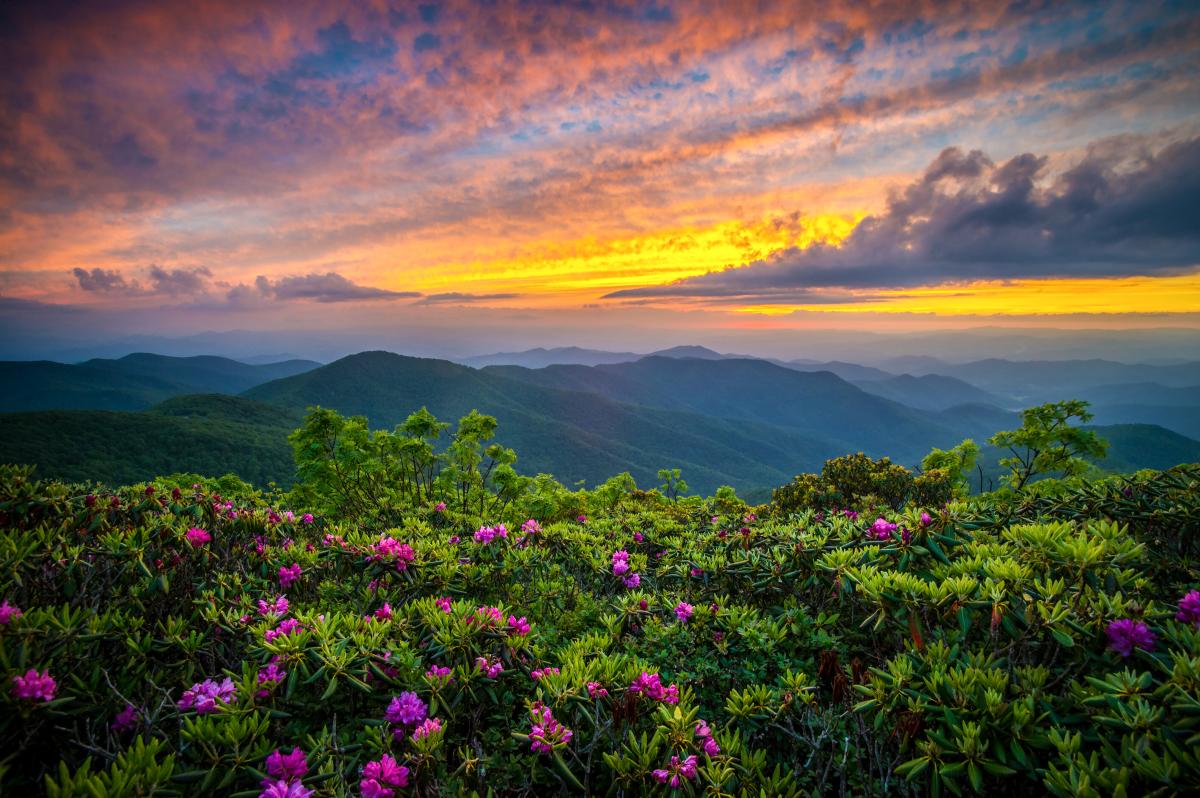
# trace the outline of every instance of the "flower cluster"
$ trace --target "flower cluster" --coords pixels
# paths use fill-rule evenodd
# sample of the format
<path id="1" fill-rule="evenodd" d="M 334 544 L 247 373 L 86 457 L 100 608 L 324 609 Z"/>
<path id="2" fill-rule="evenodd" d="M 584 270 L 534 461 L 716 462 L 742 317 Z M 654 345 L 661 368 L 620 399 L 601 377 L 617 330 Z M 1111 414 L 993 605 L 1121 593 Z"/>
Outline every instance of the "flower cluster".
<path id="1" fill-rule="evenodd" d="M 696 755 L 691 755 L 681 761 L 678 756 L 673 755 L 667 768 L 652 770 L 652 775 L 659 784 L 667 784 L 673 789 L 679 789 L 683 784 L 685 779 L 689 781 L 696 779 L 698 764 L 698 759 Z"/>
<path id="2" fill-rule="evenodd" d="M 378 621 L 386 621 L 392 619 L 392 609 L 389 603 L 386 603 L 377 609 L 373 614 L 374 619 Z"/>
<path id="3" fill-rule="evenodd" d="M 497 538 L 507 538 L 508 533 L 504 524 L 499 524 L 494 527 L 480 527 L 474 534 L 475 541 L 482 545 L 487 545 Z"/>
<path id="4" fill-rule="evenodd" d="M 140 710 L 132 704 L 127 704 L 114 718 L 110 727 L 114 732 L 120 734 L 130 731 L 136 727 L 141 715 Z"/>
<path id="5" fill-rule="evenodd" d="M 282 589 L 286 590 L 301 577 L 301 566 L 297 563 L 293 563 L 291 567 L 280 566 L 278 575 L 279 581 Z"/>
<path id="6" fill-rule="evenodd" d="M 448 614 L 452 612 L 452 600 L 448 597 L 440 597 L 435 600 L 436 606 L 443 612 Z"/>
<path id="7" fill-rule="evenodd" d="M 627 690 L 631 693 L 644 695 L 656 701 L 671 704 L 677 704 L 679 700 L 679 694 L 677 686 L 673 684 L 666 687 L 662 685 L 660 676 L 656 673 L 652 674 L 643 671 L 634 681 Z"/>
<path id="8" fill-rule="evenodd" d="M 186 533 L 186 540 L 194 547 L 199 548 L 210 542 L 212 538 L 210 533 L 203 529 L 196 527 L 191 527 Z"/>
<path id="9" fill-rule="evenodd" d="M 305 754 L 299 747 L 294 747 L 290 754 L 283 754 L 278 748 L 266 759 L 266 767 L 270 779 L 264 782 L 264 786 L 271 780 L 288 782 L 300 780 L 307 772 L 308 768 Z"/>
<path id="10" fill-rule="evenodd" d="M 624 549 L 613 552 L 612 557 L 612 571 L 615 576 L 620 577 L 626 588 L 632 589 L 640 586 L 640 575 L 636 572 L 631 572 L 631 567 L 629 563 L 629 553 Z M 640 533 L 636 533 L 634 536 L 640 538 Z"/>
<path id="11" fill-rule="evenodd" d="M 287 672 L 278 665 L 278 657 L 273 657 L 271 661 L 257 673 L 257 682 L 259 689 L 256 694 L 256 698 L 260 699 L 267 698 L 270 694 L 287 676 Z"/>
<path id="12" fill-rule="evenodd" d="M 425 673 L 425 677 L 432 681 L 443 682 L 447 684 L 452 681 L 452 668 L 444 666 L 431 665 Z"/>
<path id="13" fill-rule="evenodd" d="M 604 698 L 608 696 L 608 691 L 599 682 L 589 681 L 587 687 L 589 698 L 597 699 L 598 698 Z"/>
<path id="14" fill-rule="evenodd" d="M 359 785 L 360 792 L 363 798 L 393 798 L 395 789 L 408 787 L 409 769 L 398 764 L 392 756 L 384 754 L 379 760 L 370 762 L 364 767 Z"/>
<path id="15" fill-rule="evenodd" d="M 54 699 L 57 689 L 57 682 L 50 675 L 48 670 L 40 673 L 34 669 L 29 669 L 24 676 L 13 676 L 14 685 L 12 689 L 13 696 L 20 700 L 35 702 L 48 702 Z"/>
<path id="16" fill-rule="evenodd" d="M 550 753 L 555 749 L 567 745 L 573 737 L 573 732 L 555 719 L 550 709 L 538 701 L 530 708 L 531 728 L 529 734 L 531 745 L 531 750 L 544 754 Z"/>
<path id="17" fill-rule="evenodd" d="M 870 529 L 871 534 L 874 539 L 881 541 L 890 540 L 898 528 L 897 524 L 889 522 L 885 519 L 880 517 L 875 520 Z"/>
<path id="18" fill-rule="evenodd" d="M 1129 657 L 1135 648 L 1147 651 L 1153 650 L 1157 637 L 1144 622 L 1129 619 L 1120 619 L 1112 622 L 1107 626 L 1106 631 L 1110 648 L 1123 657 Z"/>
<path id="19" fill-rule="evenodd" d="M 694 608 L 691 604 L 684 602 L 679 602 L 674 609 L 675 614 L 678 620 L 682 623 L 687 623 L 693 614 Z"/>
<path id="20" fill-rule="evenodd" d="M 287 613 L 289 608 L 289 603 L 287 598 L 283 596 L 279 596 L 269 602 L 263 599 L 259 599 L 257 603 L 258 611 L 260 615 L 276 618 L 281 617 Z"/>
<path id="21" fill-rule="evenodd" d="M 499 608 L 492 606 L 482 606 L 465 619 L 469 626 L 477 624 L 482 628 L 487 628 L 496 626 L 504 622 L 503 614 Z"/>
<path id="22" fill-rule="evenodd" d="M 198 714 L 202 715 L 217 711 L 220 705 L 227 705 L 235 699 L 236 689 L 233 680 L 227 677 L 219 685 L 213 678 L 195 684 L 185 692 L 177 705 L 182 710 L 193 709 Z"/>
<path id="23" fill-rule="evenodd" d="M 6 600 L 0 606 L 0 625 L 6 626 L 21 618 L 23 614 L 22 610 L 18 606 L 12 605 Z"/>
<path id="24" fill-rule="evenodd" d="M 522 525 L 521 530 L 525 535 L 534 535 L 542 533 L 542 528 L 538 522 L 533 519 L 529 519 Z"/>
<path id="25" fill-rule="evenodd" d="M 431 735 L 441 731 L 442 727 L 442 723 L 440 719 L 431 717 L 424 720 L 415 728 L 411 735 L 413 740 L 417 741 L 425 739 Z"/>
<path id="26" fill-rule="evenodd" d="M 498 658 L 485 656 L 481 656 L 476 659 L 476 664 L 479 670 L 485 673 L 488 679 L 496 679 L 499 674 L 503 672 L 503 665 Z"/>
<path id="27" fill-rule="evenodd" d="M 370 548 L 371 554 L 366 557 L 368 561 L 380 562 L 385 561 L 394 563 L 397 571 L 405 571 L 415 559 L 415 552 L 409 544 L 400 541 L 386 535 L 382 535 L 377 543 L 372 544 Z"/>
<path id="28" fill-rule="evenodd" d="M 271 642 L 280 637 L 289 636 L 303 630 L 303 627 L 297 619 L 284 619 L 276 629 L 265 630 L 264 637 L 267 642 Z"/>
<path id="29" fill-rule="evenodd" d="M 1176 616 L 1176 620 L 1200 628 L 1200 591 L 1194 590 L 1190 590 L 1178 603 L 1179 610 Z"/>
<path id="30" fill-rule="evenodd" d="M 695 736 L 699 741 L 704 752 L 710 757 L 714 757 L 720 754 L 721 750 L 712 735 L 712 731 L 704 719 L 700 719 L 695 730 Z"/>
<path id="31" fill-rule="evenodd" d="M 531 627 L 525 616 L 518 618 L 511 615 L 508 618 L 508 630 L 509 634 L 524 637 L 531 631 Z"/>
<path id="32" fill-rule="evenodd" d="M 535 682 L 546 676 L 551 675 L 556 675 L 560 673 L 560 668 L 549 666 L 544 668 L 531 670 L 530 676 Z"/>
<path id="33" fill-rule="evenodd" d="M 385 720 L 390 723 L 399 725 L 410 726 L 418 724 L 425 720 L 428 714 L 428 707 L 415 692 L 406 691 L 393 698 L 385 713 Z"/>

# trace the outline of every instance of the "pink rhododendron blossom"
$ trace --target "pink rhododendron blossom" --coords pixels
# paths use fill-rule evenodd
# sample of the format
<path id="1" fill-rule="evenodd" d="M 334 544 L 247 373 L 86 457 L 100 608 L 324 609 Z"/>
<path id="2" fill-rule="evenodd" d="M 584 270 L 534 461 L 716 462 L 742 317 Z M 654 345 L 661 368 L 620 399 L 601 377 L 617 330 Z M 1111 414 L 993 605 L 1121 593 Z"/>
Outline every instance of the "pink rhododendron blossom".
<path id="1" fill-rule="evenodd" d="M 372 553 L 368 555 L 367 561 L 393 562 L 398 571 L 405 571 L 415 559 L 415 552 L 410 545 L 383 534 L 378 542 L 369 547 Z"/>
<path id="2" fill-rule="evenodd" d="M 531 627 L 525 616 L 518 618 L 510 615 L 508 619 L 509 635 L 526 636 L 531 631 Z"/>
<path id="3" fill-rule="evenodd" d="M 211 535 L 205 530 L 197 527 L 193 527 L 188 529 L 186 536 L 187 541 L 194 547 L 199 548 L 211 541 Z"/>
<path id="4" fill-rule="evenodd" d="M 298 563 L 293 563 L 291 567 L 280 566 L 278 576 L 281 587 L 286 590 L 301 577 L 302 570 Z"/>
<path id="5" fill-rule="evenodd" d="M 285 619 L 280 623 L 276 629 L 266 630 L 263 636 L 268 643 L 280 637 L 289 636 L 303 630 L 304 628 L 297 619 Z"/>
<path id="6" fill-rule="evenodd" d="M 889 540 L 898 528 L 897 524 L 891 523 L 881 517 L 873 523 L 870 531 L 875 540 Z"/>
<path id="7" fill-rule="evenodd" d="M 496 607 L 481 606 L 466 619 L 469 625 L 478 625 L 485 628 L 497 626 L 503 623 L 503 613 Z"/>
<path id="8" fill-rule="evenodd" d="M 109 727 L 118 734 L 130 731 L 135 728 L 140 717 L 140 710 L 132 704 L 127 704 L 114 718 Z"/>
<path id="9" fill-rule="evenodd" d="M 488 679 L 496 679 L 500 673 L 504 670 L 502 662 L 498 658 L 494 658 L 483 656 L 476 658 L 476 664 L 479 670 L 485 673 Z"/>
<path id="10" fill-rule="evenodd" d="M 695 733 L 696 737 L 700 740 L 702 748 L 707 755 L 711 757 L 717 756 L 721 750 L 719 746 L 713 738 L 711 729 L 705 721 L 702 719 L 698 721 Z"/>
<path id="11" fill-rule="evenodd" d="M 927 527 L 932 524 L 933 519 L 931 515 L 927 511 L 922 511 L 920 515 L 920 522 L 923 527 Z"/>
<path id="12" fill-rule="evenodd" d="M 531 726 L 529 734 L 532 751 L 545 754 L 550 753 L 557 747 L 562 747 L 569 743 L 573 736 L 573 732 L 555 719 L 551 710 L 539 701 L 534 703 L 530 710 Z"/>
<path id="13" fill-rule="evenodd" d="M 640 532 L 635 532 L 633 535 L 634 540 L 639 543 L 644 542 L 644 535 Z"/>
<path id="14" fill-rule="evenodd" d="M 279 780 L 272 782 L 265 782 L 258 798 L 310 798 L 313 794 L 313 790 L 306 787 L 299 781 L 290 782 Z"/>
<path id="15" fill-rule="evenodd" d="M 461 539 L 459 535 L 453 535 L 449 538 L 449 542 L 451 545 L 455 545 L 459 543 Z"/>
<path id="16" fill-rule="evenodd" d="M 450 667 L 431 665 L 425 674 L 426 678 L 435 681 L 445 681 L 446 684 L 453 680 L 451 676 L 452 670 Z"/>
<path id="17" fill-rule="evenodd" d="M 436 605 L 443 613 L 452 613 L 452 600 L 448 597 L 440 597 L 435 600 Z"/>
<path id="18" fill-rule="evenodd" d="M 673 789 L 679 789 L 683 784 L 685 779 L 689 781 L 694 780 L 697 774 L 698 764 L 698 759 L 696 755 L 691 755 L 681 761 L 678 756 L 672 756 L 668 768 L 653 770 L 652 775 L 657 782 L 667 784 Z"/>
<path id="19" fill-rule="evenodd" d="M 0 606 L 0 625 L 6 626 L 19 619 L 23 616 L 23 612 L 17 605 L 11 605 L 6 599 Z"/>
<path id="20" fill-rule="evenodd" d="M 277 664 L 278 658 L 273 658 L 271 662 L 259 671 L 257 678 L 259 689 L 255 697 L 261 699 L 268 697 L 271 691 L 284 681 L 288 673 Z"/>
<path id="21" fill-rule="evenodd" d="M 631 567 L 629 563 L 629 553 L 624 550 L 618 550 L 612 554 L 612 571 L 614 575 L 619 577 L 629 572 Z"/>
<path id="22" fill-rule="evenodd" d="M 266 766 L 269 776 L 274 780 L 291 781 L 300 779 L 307 773 L 308 767 L 305 752 L 294 746 L 290 754 L 284 754 L 277 748 L 266 760 Z"/>
<path id="23" fill-rule="evenodd" d="M 427 718 L 418 725 L 411 735 L 414 741 L 425 739 L 431 735 L 441 731 L 442 724 L 439 718 Z"/>
<path id="24" fill-rule="evenodd" d="M 532 670 L 530 674 L 531 678 L 535 681 L 539 680 L 545 676 L 550 675 L 555 675 L 560 673 L 560 669 L 556 667 L 546 667 L 544 668 Z"/>
<path id="25" fill-rule="evenodd" d="M 403 788 L 408 786 L 409 772 L 408 768 L 398 764 L 392 755 L 384 755 L 378 760 L 370 762 L 364 767 L 360 784 L 360 790 L 364 798 L 391 798 L 394 794 L 394 788 Z"/>
<path id="26" fill-rule="evenodd" d="M 538 522 L 533 519 L 529 519 L 522 525 L 521 530 L 524 533 L 528 535 L 534 535 L 542 532 L 542 528 Z"/>
<path id="27" fill-rule="evenodd" d="M 487 545 L 493 542 L 497 538 L 505 539 L 509 535 L 504 524 L 499 524 L 494 527 L 488 527 L 484 526 L 479 528 L 474 535 L 475 540 L 482 545 Z"/>
<path id="28" fill-rule="evenodd" d="M 637 572 L 633 572 L 622 578 L 622 583 L 626 588 L 631 589 L 638 587 L 640 584 L 640 574 Z"/>
<path id="29" fill-rule="evenodd" d="M 434 509 L 437 512 L 445 512 L 447 508 L 446 502 L 438 502 Z"/>
<path id="30" fill-rule="evenodd" d="M 289 603 L 287 598 L 283 596 L 279 596 L 269 602 L 260 598 L 257 603 L 258 611 L 260 615 L 278 618 L 286 614 L 289 608 Z"/>
<path id="31" fill-rule="evenodd" d="M 608 691 L 598 682 L 591 681 L 587 683 L 588 694 L 591 699 L 608 697 Z"/>
<path id="32" fill-rule="evenodd" d="M 41 673 L 34 669 L 29 669 L 24 676 L 13 676 L 14 685 L 11 692 L 16 699 L 28 701 L 47 702 L 53 700 L 57 690 L 57 683 L 47 670 Z"/>
<path id="33" fill-rule="evenodd" d="M 383 621 L 390 620 L 392 617 L 392 610 L 389 604 L 385 602 L 384 605 L 376 610 L 373 615 L 376 620 Z"/>
<path id="34" fill-rule="evenodd" d="M 1178 603 L 1179 610 L 1176 616 L 1176 620 L 1200 628 L 1200 591 L 1192 590 L 1182 597 Z"/>
<path id="35" fill-rule="evenodd" d="M 678 687 L 673 683 L 667 687 L 663 687 L 659 673 L 651 674 L 647 672 L 642 672 L 627 689 L 630 693 L 643 695 L 654 700 L 670 704 L 677 704 L 679 699 Z"/>
<path id="36" fill-rule="evenodd" d="M 226 705 L 232 702 L 236 694 L 236 688 L 232 679 L 227 677 L 219 684 L 212 679 L 207 679 L 203 682 L 197 683 L 185 691 L 178 704 L 179 709 L 193 709 L 198 714 L 207 714 L 217 711 L 220 705 Z"/>
<path id="37" fill-rule="evenodd" d="M 678 619 L 681 623 L 685 623 L 689 621 L 695 608 L 690 604 L 685 602 L 681 602 L 673 609 Z"/>
<path id="38" fill-rule="evenodd" d="M 314 523 L 314 516 L 310 513 L 304 513 L 301 518 L 302 522 L 307 525 L 310 525 Z"/>
<path id="39" fill-rule="evenodd" d="M 1111 649 L 1124 657 L 1130 656 L 1135 648 L 1151 652 L 1154 648 L 1157 635 L 1147 627 L 1146 623 L 1129 619 L 1120 619 L 1112 622 L 1107 626 L 1106 631 Z"/>
<path id="40" fill-rule="evenodd" d="M 385 720 L 390 723 L 406 725 L 414 725 L 419 723 L 427 717 L 428 707 L 415 692 L 407 691 L 393 698 L 385 714 Z"/>
<path id="41" fill-rule="evenodd" d="M 580 523 L 587 523 L 587 517 L 585 514 L 581 514 L 577 517 L 577 521 Z"/>

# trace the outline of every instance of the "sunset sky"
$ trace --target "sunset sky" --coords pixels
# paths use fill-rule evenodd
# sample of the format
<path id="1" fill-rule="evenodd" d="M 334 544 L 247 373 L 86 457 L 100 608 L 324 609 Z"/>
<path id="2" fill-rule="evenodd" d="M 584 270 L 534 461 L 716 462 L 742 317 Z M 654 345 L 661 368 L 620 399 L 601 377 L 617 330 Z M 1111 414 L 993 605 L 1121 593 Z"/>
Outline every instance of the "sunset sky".
<path id="1" fill-rule="evenodd" d="M 976 326 L 1200 329 L 1200 7 L 1193 3 L 739 2 L 228 3 L 190 2 L 13 3 L 0 10 L 0 332 L 59 340 L 231 330 L 354 332 L 413 338 L 415 348 L 483 352 L 519 345 L 666 345 L 722 330 L 754 330 L 784 342 L 798 331 L 840 329 L 908 332 Z"/>

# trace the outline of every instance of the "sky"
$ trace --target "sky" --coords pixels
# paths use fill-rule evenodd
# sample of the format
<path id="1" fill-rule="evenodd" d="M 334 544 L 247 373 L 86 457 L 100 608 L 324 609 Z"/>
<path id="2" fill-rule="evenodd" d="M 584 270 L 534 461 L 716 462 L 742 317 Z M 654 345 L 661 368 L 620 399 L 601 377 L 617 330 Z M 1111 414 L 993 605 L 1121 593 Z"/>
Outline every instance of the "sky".
<path id="1" fill-rule="evenodd" d="M 81 348 L 89 343 L 245 330 L 277 350 L 304 336 L 439 354 L 471 354 L 532 345 L 654 348 L 679 343 L 743 342 L 778 355 L 837 331 L 907 336 L 972 329 L 1200 330 L 1200 6 L 1187 2 L 560 2 L 112 2 L 12 2 L 0 9 L 0 329 L 3 355 Z"/>

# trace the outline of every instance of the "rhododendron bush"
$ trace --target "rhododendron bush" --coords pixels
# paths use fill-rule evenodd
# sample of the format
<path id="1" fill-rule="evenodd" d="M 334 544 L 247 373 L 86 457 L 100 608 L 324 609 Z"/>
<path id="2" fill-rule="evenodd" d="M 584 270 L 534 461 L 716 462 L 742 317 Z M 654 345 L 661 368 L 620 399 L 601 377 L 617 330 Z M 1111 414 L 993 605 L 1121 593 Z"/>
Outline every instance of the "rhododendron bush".
<path id="1" fill-rule="evenodd" d="M 413 479 L 407 504 L 347 517 L 295 494 L 259 493 L 236 481 L 171 480 L 117 489 L 37 481 L 27 469 L 0 466 L 0 702 L 0 793 L 10 795 L 352 796 L 614 794 L 749 796 L 855 794 L 1179 795 L 1200 792 L 1200 467 L 1089 482 L 1053 483 L 934 505 L 910 501 L 850 507 L 747 506 L 726 490 L 712 500 L 642 491 L 622 482 L 578 493 L 533 480 L 483 503 L 439 494 L 429 471 Z M 417 442 L 434 436 L 430 421 L 412 432 Z M 364 510 L 365 493 L 343 503 Z"/>

